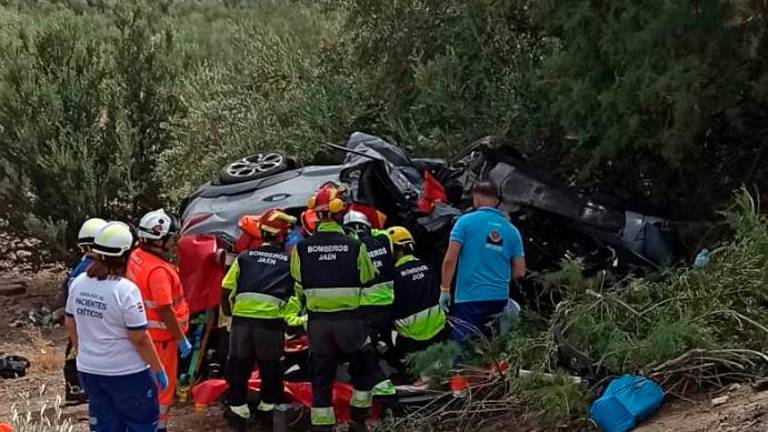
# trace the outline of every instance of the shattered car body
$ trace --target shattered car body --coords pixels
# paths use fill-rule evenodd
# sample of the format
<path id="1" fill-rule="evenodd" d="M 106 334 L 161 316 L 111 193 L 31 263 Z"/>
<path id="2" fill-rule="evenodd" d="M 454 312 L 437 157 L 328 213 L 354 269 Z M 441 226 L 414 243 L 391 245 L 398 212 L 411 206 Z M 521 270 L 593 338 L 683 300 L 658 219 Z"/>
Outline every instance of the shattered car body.
<path id="1" fill-rule="evenodd" d="M 431 262 L 437 262 L 447 244 L 448 233 L 456 217 L 470 207 L 472 186 L 478 180 L 489 179 L 499 186 L 501 207 L 523 232 L 528 266 L 534 270 L 546 269 L 569 257 L 583 259 L 587 268 L 617 268 L 631 265 L 661 267 L 675 256 L 675 230 L 666 219 L 619 207 L 554 181 L 529 163 L 516 151 L 495 149 L 487 139 L 479 141 L 464 158 L 450 165 L 439 159 L 413 159 L 402 149 L 372 135 L 356 132 L 351 135 L 345 147 L 336 147 L 346 153 L 343 163 L 339 165 L 298 167 L 262 178 L 237 184 L 205 184 L 185 201 L 182 217 L 182 236 L 213 235 L 228 248 L 240 234 L 237 221 L 245 214 L 257 214 L 273 207 L 280 207 L 296 215 L 305 208 L 307 200 L 319 186 L 330 181 L 347 185 L 353 201 L 376 208 L 387 215 L 387 225 L 402 224 L 413 230 L 420 250 Z M 417 203 L 423 191 L 424 172 L 433 175 L 445 188 L 445 202 L 438 205 L 428 214 L 419 211 Z"/>
<path id="2" fill-rule="evenodd" d="M 481 140 L 461 159 L 451 164 L 439 159 L 413 159 L 403 149 L 374 136 L 358 132 L 352 134 L 344 147 L 333 146 L 345 154 L 342 163 L 335 165 L 313 165 L 282 170 L 273 174 L 233 184 L 205 184 L 185 201 L 182 211 L 182 229 L 179 244 L 179 263 L 183 286 L 192 314 L 219 307 L 221 281 L 227 265 L 234 257 L 234 245 L 241 233 L 238 222 L 243 215 L 264 213 L 268 208 L 279 207 L 297 216 L 306 208 L 307 199 L 324 183 L 333 182 L 347 185 L 351 201 L 377 209 L 387 216 L 387 225 L 405 225 L 416 237 L 417 254 L 425 261 L 439 268 L 454 220 L 471 207 L 471 190 L 476 181 L 489 179 L 499 186 L 500 207 L 523 234 L 527 265 L 534 272 L 553 268 L 566 258 L 581 259 L 587 272 L 605 269 L 622 270 L 630 266 L 659 267 L 675 257 L 675 232 L 668 220 L 637 212 L 563 185 L 535 168 L 514 150 L 497 149 L 487 140 Z M 429 184 L 428 177 L 439 183 L 443 199 L 426 211 L 419 205 Z M 529 303 L 525 287 L 521 290 L 510 289 L 512 296 L 520 302 Z M 304 364 L 306 353 L 300 354 L 295 364 Z"/>

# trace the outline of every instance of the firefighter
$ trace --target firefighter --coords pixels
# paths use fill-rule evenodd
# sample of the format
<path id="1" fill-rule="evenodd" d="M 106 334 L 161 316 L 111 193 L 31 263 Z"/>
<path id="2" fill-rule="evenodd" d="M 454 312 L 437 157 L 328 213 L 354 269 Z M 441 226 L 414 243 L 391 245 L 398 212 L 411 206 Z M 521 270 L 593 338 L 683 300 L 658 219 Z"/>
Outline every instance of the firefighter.
<path id="1" fill-rule="evenodd" d="M 331 431 L 335 424 L 335 415 L 332 405 L 332 392 L 338 363 L 347 359 L 350 364 L 349 370 L 354 388 L 350 403 L 351 418 L 349 431 L 366 431 L 365 419 L 372 400 L 372 388 L 376 383 L 378 364 L 374 349 L 367 334 L 359 308 L 362 288 L 375 278 L 376 272 L 363 243 L 346 235 L 340 223 L 346 207 L 341 189 L 332 184 L 326 184 L 310 199 L 307 206 L 316 212 L 320 221 L 315 233 L 297 244 L 291 254 L 291 273 L 296 283 L 296 289 L 304 299 L 308 313 L 308 329 L 313 400 L 311 415 L 312 431 Z"/>
<path id="2" fill-rule="evenodd" d="M 283 401 L 283 373 L 280 360 L 283 355 L 285 331 L 288 325 L 296 326 L 303 324 L 298 316 L 299 304 L 294 292 L 294 285 L 289 270 L 289 256 L 284 250 L 285 237 L 297 219 L 278 209 L 269 209 L 257 220 L 261 245 L 241 253 L 232 265 L 222 282 L 223 293 L 228 297 L 222 303 L 225 315 L 233 317 L 232 322 L 228 363 L 229 391 L 228 400 L 229 408 L 225 416 L 233 421 L 235 427 L 242 429 L 251 415 L 247 401 L 248 381 L 256 364 L 261 378 L 261 399 L 257 409 L 259 423 L 270 429 L 274 406 Z"/>
<path id="3" fill-rule="evenodd" d="M 414 250 L 415 242 L 410 232 L 405 227 L 395 226 L 387 230 L 394 246 L 396 260 L 394 275 L 394 294 L 393 313 L 394 327 L 397 334 L 395 344 L 398 354 L 401 359 L 408 354 L 423 350 L 435 343 L 442 341 L 446 335 L 446 315 L 441 309 L 439 303 L 439 280 L 428 265 L 414 256 Z"/>
<path id="4" fill-rule="evenodd" d="M 189 319 L 189 308 L 184 296 L 180 280 L 176 268 L 168 261 L 177 229 L 175 219 L 161 209 L 147 213 L 141 218 L 138 228 L 139 246 L 132 253 L 129 259 L 126 274 L 140 289 L 148 322 L 148 330 L 169 379 L 169 386 L 159 394 L 160 416 L 158 431 L 166 430 L 178 375 L 178 358 L 179 352 L 184 359 L 192 352 L 192 346 L 185 336 Z"/>
<path id="5" fill-rule="evenodd" d="M 392 243 L 386 231 L 372 229 L 372 225 L 367 216 L 361 212 L 350 210 L 344 216 L 344 227 L 348 234 L 358 239 L 365 244 L 368 254 L 377 271 L 377 276 L 362 289 L 360 301 L 360 306 L 368 333 L 375 348 L 380 344 L 385 344 L 387 349 L 392 347 L 391 333 L 392 329 L 392 304 L 394 299 L 393 284 L 394 259 Z M 374 389 L 374 396 L 392 396 L 396 394 L 396 390 L 393 384 L 382 375 Z"/>

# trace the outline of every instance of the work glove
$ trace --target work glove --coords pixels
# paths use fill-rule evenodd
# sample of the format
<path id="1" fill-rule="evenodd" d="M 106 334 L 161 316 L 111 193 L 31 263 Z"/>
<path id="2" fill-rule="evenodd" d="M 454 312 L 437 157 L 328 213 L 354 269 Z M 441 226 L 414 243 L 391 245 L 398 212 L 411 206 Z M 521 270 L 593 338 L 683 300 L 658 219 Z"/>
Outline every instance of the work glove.
<path id="1" fill-rule="evenodd" d="M 708 249 L 705 248 L 700 251 L 697 255 L 694 261 L 694 267 L 699 268 L 703 268 L 707 266 L 709 264 L 710 260 L 709 253 Z"/>
<path id="2" fill-rule="evenodd" d="M 164 369 L 161 369 L 157 371 L 154 371 L 154 378 L 156 383 L 160 389 L 162 391 L 166 390 L 169 386 L 168 377 Z"/>
<path id="3" fill-rule="evenodd" d="M 450 306 L 451 302 L 451 296 L 450 292 L 442 291 L 441 291 L 439 299 L 439 304 L 440 308 L 444 313 L 448 313 L 449 311 Z"/>
<path id="4" fill-rule="evenodd" d="M 193 348 L 191 344 L 185 336 L 179 343 L 179 345 L 178 345 L 181 358 L 187 358 L 191 353 Z"/>

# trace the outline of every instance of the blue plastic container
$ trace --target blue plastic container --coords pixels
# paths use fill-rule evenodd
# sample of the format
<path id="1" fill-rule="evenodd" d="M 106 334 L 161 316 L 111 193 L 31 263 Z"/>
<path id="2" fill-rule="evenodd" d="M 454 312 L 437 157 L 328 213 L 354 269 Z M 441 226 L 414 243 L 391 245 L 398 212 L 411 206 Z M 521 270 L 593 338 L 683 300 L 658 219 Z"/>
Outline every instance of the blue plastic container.
<path id="1" fill-rule="evenodd" d="M 640 376 L 624 375 L 610 383 L 601 397 L 594 402 L 590 409 L 591 417 L 603 432 L 626 432 L 632 429 L 640 422 L 656 412 L 663 401 L 664 393 L 660 386 L 650 379 Z"/>

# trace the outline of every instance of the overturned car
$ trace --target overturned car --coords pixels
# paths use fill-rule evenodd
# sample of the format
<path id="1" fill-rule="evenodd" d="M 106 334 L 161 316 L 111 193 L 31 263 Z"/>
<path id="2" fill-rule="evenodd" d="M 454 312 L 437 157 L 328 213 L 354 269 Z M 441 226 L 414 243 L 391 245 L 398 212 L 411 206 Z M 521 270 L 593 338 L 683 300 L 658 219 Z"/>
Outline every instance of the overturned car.
<path id="1" fill-rule="evenodd" d="M 497 146 L 492 139 L 483 139 L 472 145 L 463 157 L 451 163 L 438 159 L 412 159 L 405 150 L 372 135 L 356 132 L 351 135 L 345 146 L 331 146 L 344 157 L 339 164 L 301 166 L 282 153 L 256 154 L 234 162 L 223 168 L 218 182 L 206 183 L 186 199 L 182 209 L 182 225 L 179 253 L 180 274 L 192 314 L 218 310 L 222 280 L 227 266 L 235 256 L 235 245 L 241 233 L 238 223 L 243 215 L 264 213 L 268 208 L 279 207 L 297 216 L 305 209 L 308 198 L 323 184 L 330 182 L 345 184 L 354 203 L 377 211 L 386 216 L 386 225 L 404 225 L 415 235 L 418 256 L 435 266 L 439 267 L 454 220 L 471 208 L 471 190 L 476 181 L 488 179 L 498 186 L 500 207 L 522 232 L 528 268 L 537 271 L 553 268 L 565 258 L 581 259 L 586 272 L 608 269 L 623 271 L 634 266 L 656 268 L 673 259 L 677 253 L 677 236 L 671 223 L 662 217 L 641 213 L 621 204 L 618 200 L 581 192 L 554 180 L 528 162 L 516 150 Z M 301 348 L 289 355 L 297 366 L 302 364 Z M 519 302 L 526 303 L 525 290 L 511 290 Z M 295 374 L 297 382 L 306 379 L 305 374 Z M 217 362 L 221 363 L 226 354 L 219 351 Z"/>
<path id="2" fill-rule="evenodd" d="M 474 144 L 463 158 L 451 163 L 438 159 L 413 159 L 401 148 L 372 135 L 356 132 L 351 135 L 345 146 L 333 146 L 345 155 L 341 164 L 321 166 L 299 166 L 281 153 L 257 154 L 232 163 L 222 170 L 220 181 L 203 185 L 185 201 L 182 211 L 182 238 L 180 242 L 180 258 L 185 287 L 194 313 L 218 305 L 219 281 L 240 232 L 238 221 L 245 214 L 260 214 L 271 207 L 280 207 L 296 215 L 305 209 L 307 200 L 320 185 L 330 181 L 347 185 L 353 202 L 376 209 L 385 215 L 387 225 L 405 225 L 416 235 L 419 256 L 434 264 L 439 264 L 454 220 L 471 206 L 470 192 L 475 181 L 487 178 L 498 185 L 501 207 L 523 234 L 528 265 L 533 270 L 543 270 L 552 267 L 565 258 L 581 258 L 587 271 L 609 268 L 620 270 L 633 266 L 658 267 L 673 259 L 678 251 L 676 234 L 672 224 L 662 217 L 644 214 L 624 206 L 616 199 L 588 194 L 563 185 L 530 164 L 513 149 L 497 148 L 491 139 L 483 139 Z"/>

